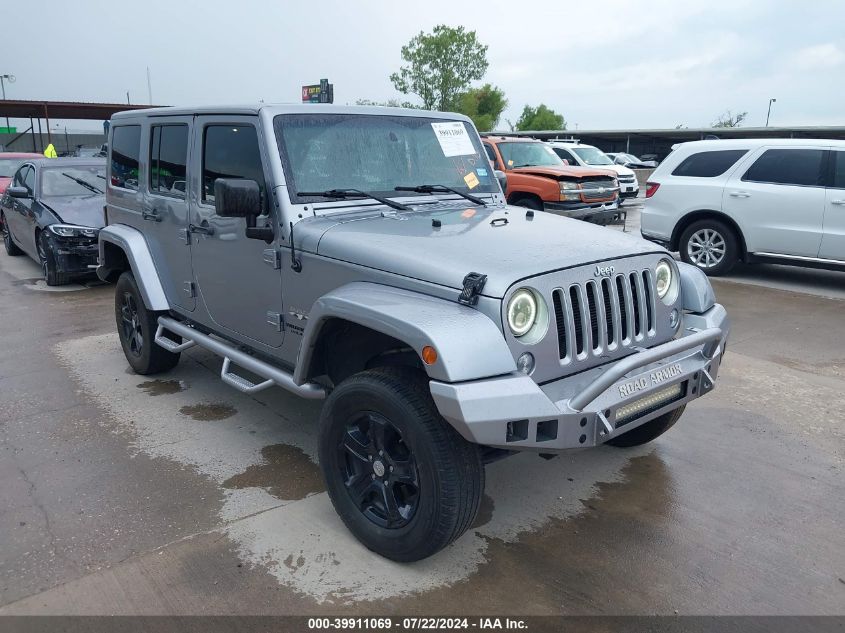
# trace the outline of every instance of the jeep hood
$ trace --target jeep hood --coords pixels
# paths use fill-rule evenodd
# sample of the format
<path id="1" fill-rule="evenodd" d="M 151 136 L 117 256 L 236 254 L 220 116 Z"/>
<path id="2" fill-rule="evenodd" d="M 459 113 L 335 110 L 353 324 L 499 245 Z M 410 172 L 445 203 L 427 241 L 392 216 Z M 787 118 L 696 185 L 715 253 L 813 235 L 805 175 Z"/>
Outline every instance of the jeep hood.
<path id="1" fill-rule="evenodd" d="M 525 208 L 511 206 L 494 208 L 455 205 L 449 200 L 450 206 L 438 205 L 413 211 L 374 215 L 371 210 L 366 215 L 320 216 L 301 221 L 295 226 L 294 235 L 298 248 L 331 258 L 461 290 L 465 276 L 471 272 L 486 274 L 488 278 L 482 294 L 491 297 L 502 298 L 510 286 L 520 280 L 552 271 L 589 263 L 652 252 L 665 252 L 650 242 L 614 230 L 544 212 L 535 212 L 529 218 Z"/>

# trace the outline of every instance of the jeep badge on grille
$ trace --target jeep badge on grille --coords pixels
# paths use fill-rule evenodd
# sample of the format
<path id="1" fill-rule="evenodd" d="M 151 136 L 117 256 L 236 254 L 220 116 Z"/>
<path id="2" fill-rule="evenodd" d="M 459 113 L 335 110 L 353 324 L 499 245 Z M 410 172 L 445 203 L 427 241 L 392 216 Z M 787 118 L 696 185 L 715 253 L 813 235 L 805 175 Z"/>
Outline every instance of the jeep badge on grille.
<path id="1" fill-rule="evenodd" d="M 610 276 L 614 273 L 615 269 L 613 266 L 601 266 L 597 265 L 593 275 L 596 277 L 601 277 Z"/>

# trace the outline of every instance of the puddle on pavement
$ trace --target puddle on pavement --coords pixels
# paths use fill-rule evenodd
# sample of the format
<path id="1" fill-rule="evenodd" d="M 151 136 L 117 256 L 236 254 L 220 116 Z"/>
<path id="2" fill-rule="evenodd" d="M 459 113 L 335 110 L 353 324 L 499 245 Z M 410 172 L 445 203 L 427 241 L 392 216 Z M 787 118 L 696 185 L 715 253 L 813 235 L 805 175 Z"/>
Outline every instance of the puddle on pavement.
<path id="1" fill-rule="evenodd" d="M 224 403 L 201 403 L 194 405 L 184 406 L 180 408 L 180 413 L 199 421 L 213 421 L 222 420 L 233 416 L 238 411 L 233 407 Z"/>
<path id="2" fill-rule="evenodd" d="M 472 530 L 483 526 L 490 522 L 492 519 L 495 506 L 493 499 L 485 493 L 482 498 L 476 518 L 471 527 Z"/>
<path id="3" fill-rule="evenodd" d="M 300 448 L 283 444 L 277 444 L 264 447 L 261 452 L 266 463 L 251 465 L 242 473 L 231 477 L 223 483 L 224 488 L 235 489 L 255 487 L 263 488 L 276 498 L 287 500 L 297 500 L 325 490 L 322 474 L 318 466 Z"/>
<path id="4" fill-rule="evenodd" d="M 155 379 L 137 384 L 137 388 L 144 390 L 149 395 L 154 396 L 169 395 L 183 391 L 188 387 L 184 381 L 176 380 L 165 380 Z"/>

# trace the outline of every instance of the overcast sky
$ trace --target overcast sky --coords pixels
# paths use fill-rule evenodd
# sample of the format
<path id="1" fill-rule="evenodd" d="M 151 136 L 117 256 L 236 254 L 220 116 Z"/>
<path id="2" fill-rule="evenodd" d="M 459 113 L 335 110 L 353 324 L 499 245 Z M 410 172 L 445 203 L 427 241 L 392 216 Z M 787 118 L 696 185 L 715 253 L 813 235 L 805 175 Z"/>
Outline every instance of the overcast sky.
<path id="1" fill-rule="evenodd" d="M 510 104 L 499 127 L 517 119 L 524 105 L 544 103 L 564 115 L 571 129 L 604 129 L 688 127 L 708 126 L 723 110 L 748 111 L 747 126 L 764 125 L 769 97 L 775 97 L 771 125 L 845 125 L 845 3 L 840 0 L 746 0 L 685 2 L 678 0 L 576 2 L 572 0 L 459 2 L 452 0 L 427 0 L 411 3 L 392 0 L 230 1 L 145 0 L 137 3 L 79 0 L 72 3 L 32 2 L 3 28 L 0 73 L 16 74 L 17 82 L 6 86 L 7 98 L 115 102 L 147 102 L 146 67 L 151 69 L 153 102 L 165 105 L 299 101 L 301 86 L 327 76 L 335 85 L 335 103 L 353 103 L 360 97 L 379 101 L 400 96 L 387 77 L 401 65 L 400 48 L 414 35 L 439 23 L 476 30 L 480 40 L 488 46 L 489 69 L 484 79 L 504 89 Z"/>

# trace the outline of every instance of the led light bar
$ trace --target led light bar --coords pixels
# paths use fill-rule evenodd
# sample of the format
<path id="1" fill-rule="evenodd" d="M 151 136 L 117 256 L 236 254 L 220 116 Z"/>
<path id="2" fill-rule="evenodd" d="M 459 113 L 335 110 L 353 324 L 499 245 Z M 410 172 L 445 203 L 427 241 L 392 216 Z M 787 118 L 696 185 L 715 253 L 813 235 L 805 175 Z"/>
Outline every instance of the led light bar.
<path id="1" fill-rule="evenodd" d="M 617 427 L 622 425 L 627 420 L 629 420 L 650 409 L 656 409 L 669 402 L 680 398 L 682 394 L 683 383 L 678 383 L 673 385 L 659 390 L 645 397 L 623 406 L 617 409 L 615 421 Z"/>

